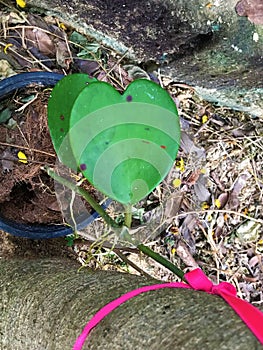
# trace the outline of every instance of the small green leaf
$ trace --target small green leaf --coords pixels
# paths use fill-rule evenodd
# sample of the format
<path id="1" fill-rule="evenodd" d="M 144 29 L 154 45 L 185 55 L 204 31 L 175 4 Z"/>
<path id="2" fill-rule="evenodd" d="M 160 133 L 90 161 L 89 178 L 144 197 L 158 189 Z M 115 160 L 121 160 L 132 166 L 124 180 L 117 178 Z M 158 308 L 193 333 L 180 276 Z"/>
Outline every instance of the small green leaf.
<path id="1" fill-rule="evenodd" d="M 21 99 L 21 102 L 26 103 L 33 100 L 36 96 L 37 95 L 30 95 Z"/>
<path id="2" fill-rule="evenodd" d="M 86 37 L 75 31 L 71 34 L 70 39 L 70 41 L 76 44 L 81 47 L 81 49 L 77 56 L 82 58 L 94 60 L 96 56 L 99 60 L 101 53 L 101 49 L 100 51 L 101 46 L 97 43 L 93 43 L 88 41 Z"/>
<path id="3" fill-rule="evenodd" d="M 7 122 L 10 118 L 12 113 L 10 109 L 8 107 L 6 108 L 0 112 L 0 124 L 3 123 Z"/>

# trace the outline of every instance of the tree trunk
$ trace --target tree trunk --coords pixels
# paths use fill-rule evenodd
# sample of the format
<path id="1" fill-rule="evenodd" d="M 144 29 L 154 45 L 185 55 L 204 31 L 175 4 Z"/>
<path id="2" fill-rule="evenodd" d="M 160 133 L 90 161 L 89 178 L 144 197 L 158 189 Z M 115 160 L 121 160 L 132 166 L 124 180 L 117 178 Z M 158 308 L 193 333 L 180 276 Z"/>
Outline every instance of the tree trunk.
<path id="1" fill-rule="evenodd" d="M 107 271 L 91 271 L 84 268 L 78 273 L 78 266 L 67 259 L 0 260 L 0 287 L 1 295 L 0 308 L 1 312 L 0 345 L 1 350 L 64 350 L 71 349 L 76 338 L 81 332 L 86 323 L 96 311 L 115 298 L 126 292 L 143 285 L 155 283 L 134 275 Z M 127 302 L 109 315 L 95 328 L 85 344 L 84 349 L 99 349 L 103 350 L 112 349 L 152 349 L 185 349 L 189 350 L 208 349 L 258 349 L 262 347 L 254 336 L 232 309 L 219 297 L 202 292 L 178 289 L 163 289 L 142 294 Z"/>
<path id="2" fill-rule="evenodd" d="M 248 1 L 246 12 L 238 10 L 238 14 L 250 15 L 252 9 L 257 12 L 257 21 L 253 23 L 253 16 L 248 17 L 242 17 L 237 14 L 235 8 L 238 0 L 219 0 L 212 2 L 201 0 L 150 0 L 146 2 L 139 0 L 74 0 L 70 1 L 56 0 L 28 0 L 27 4 L 35 8 L 42 9 L 46 13 L 57 16 L 60 20 L 81 32 L 111 48 L 136 62 L 141 62 L 146 69 L 159 66 L 162 72 L 176 81 L 187 83 L 195 87 L 199 95 L 208 101 L 215 102 L 221 105 L 248 112 L 256 116 L 262 116 L 263 110 L 263 91 L 262 87 L 263 75 L 262 53 L 263 49 L 263 8 L 259 0 Z"/>

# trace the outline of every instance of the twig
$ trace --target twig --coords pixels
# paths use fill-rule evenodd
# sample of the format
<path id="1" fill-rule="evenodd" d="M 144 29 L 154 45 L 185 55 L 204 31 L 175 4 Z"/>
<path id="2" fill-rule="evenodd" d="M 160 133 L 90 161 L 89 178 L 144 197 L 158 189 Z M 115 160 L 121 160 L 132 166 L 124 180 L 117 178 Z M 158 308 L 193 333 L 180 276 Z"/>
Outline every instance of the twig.
<path id="1" fill-rule="evenodd" d="M 39 150 L 25 146 L 14 144 L 10 143 L 0 142 L 0 145 L 4 146 L 13 147 L 15 148 L 22 149 L 38 153 L 46 155 L 52 157 L 57 157 L 55 156 L 57 155 L 53 154 L 43 151 Z"/>
<path id="2" fill-rule="evenodd" d="M 263 220 L 261 219 L 256 219 L 247 215 L 234 211 L 230 210 L 226 210 L 208 209 L 209 210 L 195 211 L 191 211 L 183 213 L 180 213 L 174 216 L 174 218 L 184 217 L 185 216 L 191 214 L 197 214 L 197 215 L 205 213 L 226 213 L 230 214 L 237 215 L 246 219 L 249 220 L 259 223 L 263 225 Z"/>
<path id="3" fill-rule="evenodd" d="M 145 276 L 149 278 L 152 278 L 152 276 L 151 276 L 143 270 L 130 260 L 123 254 L 122 253 L 119 249 L 115 248 L 113 250 L 115 254 L 117 254 L 121 260 L 122 260 L 127 264 L 129 265 L 140 273 L 140 274 Z"/>
<path id="4" fill-rule="evenodd" d="M 38 96 L 38 92 L 35 97 L 29 101 L 22 105 L 22 106 L 15 110 L 15 112 L 20 112 L 24 111 L 24 109 L 36 100 L 37 100 Z"/>

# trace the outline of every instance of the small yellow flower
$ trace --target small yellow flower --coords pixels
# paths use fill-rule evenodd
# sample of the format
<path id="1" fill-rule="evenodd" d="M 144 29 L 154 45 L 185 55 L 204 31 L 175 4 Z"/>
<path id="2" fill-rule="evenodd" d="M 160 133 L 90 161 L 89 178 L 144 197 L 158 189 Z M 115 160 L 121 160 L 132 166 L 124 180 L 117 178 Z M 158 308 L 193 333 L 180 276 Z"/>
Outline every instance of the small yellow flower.
<path id="1" fill-rule="evenodd" d="M 26 164 L 28 163 L 27 158 L 27 156 L 21 151 L 19 151 L 17 155 L 19 162 Z"/>
<path id="2" fill-rule="evenodd" d="M 209 209 L 210 206 L 209 206 L 207 202 L 203 202 L 201 206 L 202 210 L 206 210 Z"/>
<path id="3" fill-rule="evenodd" d="M 209 9 L 213 7 L 213 3 L 209 2 L 204 6 Z"/>
<path id="4" fill-rule="evenodd" d="M 208 116 L 207 115 L 203 115 L 202 118 L 202 124 L 205 124 L 208 120 Z"/>
<path id="5" fill-rule="evenodd" d="M 185 170 L 185 166 L 183 158 L 180 158 L 180 160 L 177 160 L 176 163 L 176 170 L 178 170 L 183 173 Z"/>
<path id="6" fill-rule="evenodd" d="M 248 215 L 249 212 L 247 206 L 243 211 L 244 216 L 245 215 Z"/>
<path id="7" fill-rule="evenodd" d="M 14 45 L 10 43 L 6 45 L 3 50 L 6 55 L 7 53 L 7 49 L 12 46 Z"/>
<path id="8" fill-rule="evenodd" d="M 208 214 L 206 218 L 207 221 L 210 222 L 212 221 L 212 215 L 210 214 Z"/>
<path id="9" fill-rule="evenodd" d="M 171 250 L 171 254 L 174 255 L 176 254 L 176 248 L 172 248 Z"/>
<path id="10" fill-rule="evenodd" d="M 67 28 L 64 23 L 59 23 L 59 26 L 62 30 L 66 31 L 67 29 Z"/>
<path id="11" fill-rule="evenodd" d="M 16 3 L 19 7 L 24 8 L 26 7 L 26 1 L 22 0 L 16 0 Z"/>
<path id="12" fill-rule="evenodd" d="M 177 179 L 172 180 L 174 181 L 172 182 L 174 187 L 176 188 L 180 187 L 181 183 L 181 179 L 175 178 Z"/>
<path id="13" fill-rule="evenodd" d="M 221 203 L 219 199 L 216 199 L 214 202 L 215 205 L 219 210 L 221 206 Z"/>

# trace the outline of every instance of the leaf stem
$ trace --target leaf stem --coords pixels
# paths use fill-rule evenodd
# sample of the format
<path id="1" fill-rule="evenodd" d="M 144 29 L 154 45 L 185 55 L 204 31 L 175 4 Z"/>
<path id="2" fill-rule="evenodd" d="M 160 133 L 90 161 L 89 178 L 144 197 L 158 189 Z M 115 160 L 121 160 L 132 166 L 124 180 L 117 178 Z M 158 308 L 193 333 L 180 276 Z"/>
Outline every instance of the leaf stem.
<path id="1" fill-rule="evenodd" d="M 125 205 L 125 218 L 124 222 L 125 226 L 127 226 L 129 228 L 131 227 L 132 219 L 132 206 L 130 204 L 126 204 L 128 205 Z"/>
<path id="2" fill-rule="evenodd" d="M 123 240 L 128 242 L 136 246 L 140 251 L 165 267 L 178 276 L 179 278 L 187 283 L 187 282 L 184 278 L 184 272 L 177 267 L 168 260 L 162 256 L 158 253 L 155 252 L 151 249 L 138 241 L 132 237 L 130 233 L 128 228 L 124 226 L 122 229 L 121 233 L 121 237 Z"/>
<path id="3" fill-rule="evenodd" d="M 119 226 L 106 212 L 96 201 L 86 190 L 76 185 L 70 181 L 59 175 L 55 172 L 49 167 L 45 165 L 44 169 L 48 174 L 50 176 L 56 181 L 61 184 L 67 187 L 78 194 L 82 196 L 98 214 L 111 226 L 115 228 L 119 228 Z"/>
<path id="4" fill-rule="evenodd" d="M 135 245 L 139 250 L 177 275 L 178 277 L 186 282 L 183 271 L 178 268 L 168 260 L 148 247 L 132 238 L 129 232 L 129 228 L 131 224 L 132 216 L 132 208 L 129 204 L 126 208 L 125 221 L 125 225 L 121 231 L 121 235 L 123 239 Z M 78 194 L 82 196 L 91 206 L 111 227 L 120 229 L 121 228 L 105 211 L 87 191 L 68 180 L 62 177 L 55 172 L 49 167 L 45 165 L 44 169 L 54 180 L 67 187 Z"/>
<path id="5" fill-rule="evenodd" d="M 187 282 L 184 278 L 184 272 L 178 268 L 168 260 L 159 254 L 155 252 L 151 249 L 143 244 L 142 245 L 141 243 L 137 245 L 137 248 L 142 252 L 168 269 L 174 273 L 181 279 L 186 282 Z"/>

